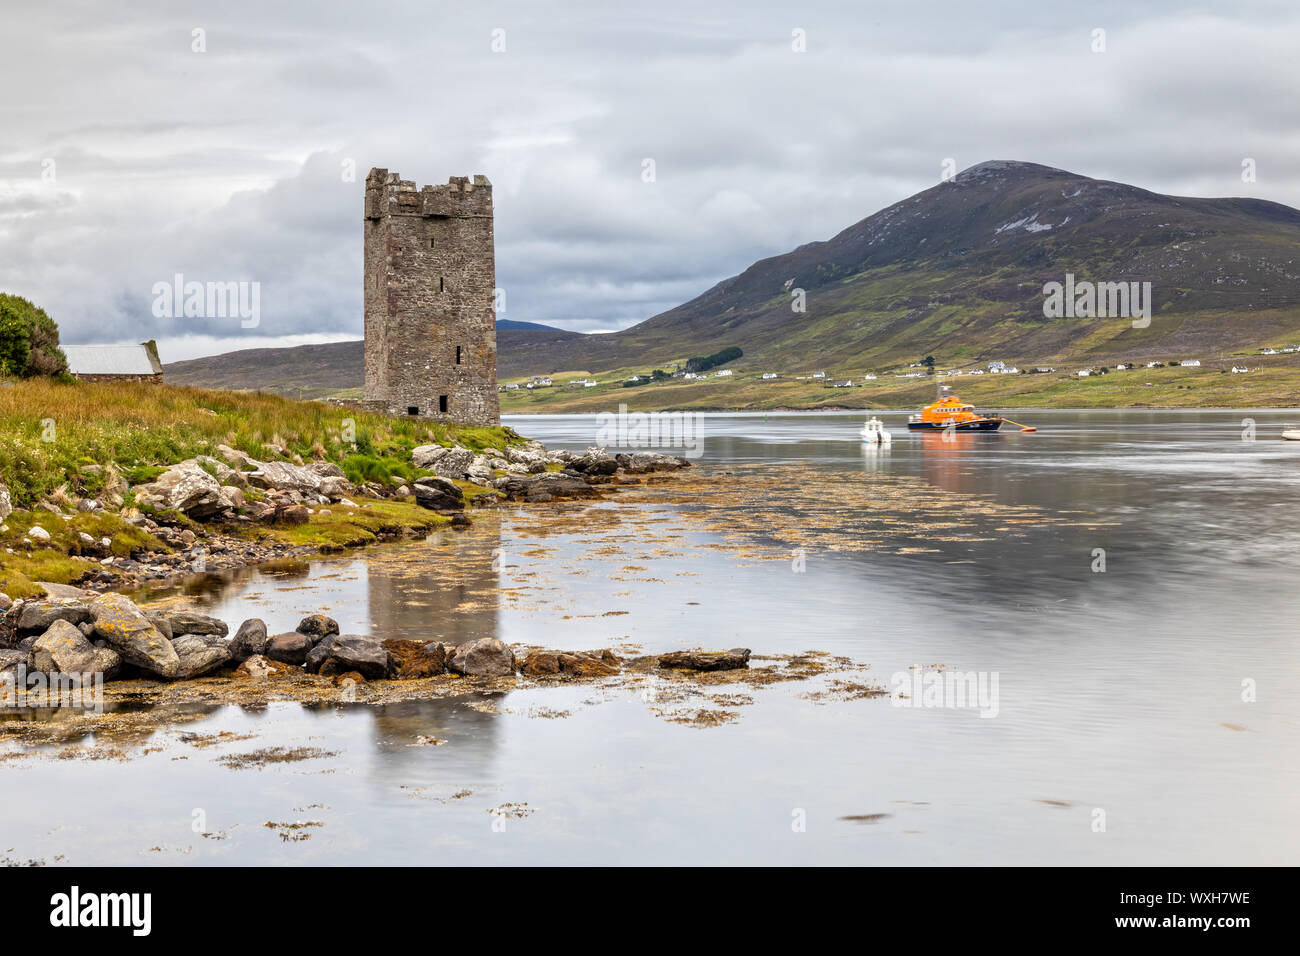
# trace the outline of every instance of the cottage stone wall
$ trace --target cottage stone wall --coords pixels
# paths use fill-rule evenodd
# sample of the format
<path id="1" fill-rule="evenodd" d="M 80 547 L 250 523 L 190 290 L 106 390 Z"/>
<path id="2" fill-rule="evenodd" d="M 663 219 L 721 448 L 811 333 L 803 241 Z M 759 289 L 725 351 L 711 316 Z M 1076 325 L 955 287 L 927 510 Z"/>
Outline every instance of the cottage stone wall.
<path id="1" fill-rule="evenodd" d="M 495 285 L 492 188 L 485 176 L 452 177 L 447 185 L 418 187 L 385 169 L 371 169 L 366 182 L 364 222 L 364 266 L 365 404 L 391 413 L 471 425 L 497 425 L 500 420 L 496 379 Z"/>

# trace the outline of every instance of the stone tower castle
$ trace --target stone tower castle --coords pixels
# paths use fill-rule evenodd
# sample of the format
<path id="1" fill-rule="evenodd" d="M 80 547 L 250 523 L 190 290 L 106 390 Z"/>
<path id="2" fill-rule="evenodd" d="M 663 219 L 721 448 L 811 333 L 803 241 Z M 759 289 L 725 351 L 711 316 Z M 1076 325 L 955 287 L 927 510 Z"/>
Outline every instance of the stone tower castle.
<path id="1" fill-rule="evenodd" d="M 385 169 L 374 168 L 366 179 L 364 219 L 364 277 L 365 405 L 390 413 L 472 425 L 497 425 L 500 421 L 496 379 L 495 284 L 492 187 L 485 176 L 452 177 L 446 185 L 418 187 Z"/>

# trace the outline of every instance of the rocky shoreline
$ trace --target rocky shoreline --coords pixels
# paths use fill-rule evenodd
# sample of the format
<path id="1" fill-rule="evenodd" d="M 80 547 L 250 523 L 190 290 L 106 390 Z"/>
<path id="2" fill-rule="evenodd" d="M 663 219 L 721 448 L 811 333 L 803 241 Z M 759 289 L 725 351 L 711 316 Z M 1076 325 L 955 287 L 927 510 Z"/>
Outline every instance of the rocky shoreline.
<path id="1" fill-rule="evenodd" d="M 216 450 L 227 459 L 199 458 L 173 465 L 151 481 L 130 489 L 135 508 L 116 495 L 126 520 L 169 548 L 102 558 L 101 569 L 78 587 L 48 584 L 43 597 L 13 600 L 0 593 L 0 683 L 23 688 L 35 674 L 51 688 L 66 678 L 80 683 L 123 680 L 184 681 L 215 674 L 259 680 L 301 673 L 350 682 L 418 679 L 450 674 L 466 677 L 596 677 L 618 673 L 619 659 L 611 652 L 536 651 L 516 660 L 514 649 L 491 637 L 457 645 L 340 634 L 337 622 L 322 614 L 306 616 L 294 632 L 270 635 L 261 619 L 247 619 L 231 634 L 227 622 L 188 610 L 142 608 L 118 591 L 154 579 L 319 552 L 320 547 L 251 541 L 238 535 L 238 525 L 300 525 L 334 509 L 362 509 L 366 500 L 405 499 L 441 516 L 451 528 L 469 525 L 465 510 L 517 502 L 538 504 L 573 498 L 596 498 L 621 484 L 639 483 L 645 475 L 687 467 L 686 459 L 656 454 L 610 454 L 598 447 L 582 453 L 549 452 L 538 442 L 523 442 L 495 455 L 453 446 L 427 445 L 413 449 L 413 464 L 430 474 L 390 487 L 376 483 L 352 484 L 332 465 L 257 461 L 224 445 Z M 709 656 L 667 655 L 663 667 L 714 670 L 746 667 L 748 650 Z M 104 509 L 102 501 L 78 505 L 83 514 Z M 55 505 L 43 509 L 56 521 L 66 518 Z M 401 527 L 388 530 L 386 537 L 402 536 Z M 41 538 L 31 526 L 28 541 Z"/>
<path id="2" fill-rule="evenodd" d="M 541 503 L 570 498 L 594 498 L 649 473 L 673 471 L 690 465 L 686 458 L 648 453 L 610 454 L 595 446 L 582 453 L 547 450 L 539 441 L 526 441 L 480 452 L 459 446 L 431 444 L 413 449 L 412 466 L 429 474 L 414 479 L 350 483 L 339 466 L 328 462 L 261 461 L 227 445 L 216 446 L 217 457 L 200 456 L 170 466 L 148 481 L 132 487 L 111 467 L 100 498 L 44 501 L 27 514 L 11 506 L 8 489 L 0 484 L 0 535 L 9 531 L 8 519 L 24 514 L 30 523 L 21 534 L 20 549 L 5 548 L 9 554 L 33 554 L 56 544 L 45 524 L 74 522 L 78 516 L 116 516 L 141 533 L 141 544 L 117 554 L 113 537 L 80 533 L 66 544 L 66 555 L 96 561 L 99 567 L 69 582 L 91 591 L 126 591 L 195 573 L 238 569 L 277 560 L 334 552 L 365 543 L 408 539 L 425 535 L 437 523 L 460 529 L 472 523 L 466 512 L 498 506 L 504 502 Z M 368 530 L 354 540 L 296 544 L 275 539 L 275 534 L 332 518 L 356 517 Z M 384 515 L 375 508 L 382 502 L 412 505 L 438 516 L 432 520 Z M 9 608 L 10 596 L 0 592 L 0 611 Z"/>
<path id="3" fill-rule="evenodd" d="M 292 632 L 270 634 L 263 619 L 245 619 L 232 635 L 228 623 L 217 618 L 183 609 L 148 610 L 119 594 L 83 592 L 75 595 L 15 603 L 0 619 L 0 684 L 7 685 L 11 696 L 29 687 L 31 675 L 39 673 L 41 690 L 111 681 L 183 682 L 211 675 L 256 680 L 307 675 L 329 678 L 334 686 L 379 681 L 405 681 L 450 675 L 487 678 L 594 678 L 617 675 L 624 661 L 610 649 L 571 651 L 532 648 L 521 654 L 497 638 L 482 638 L 460 644 L 383 638 L 371 635 L 341 634 L 337 621 L 323 614 L 306 615 Z M 675 651 L 657 657 L 660 668 L 709 672 L 748 668 L 750 650 L 739 648 L 725 651 Z"/>

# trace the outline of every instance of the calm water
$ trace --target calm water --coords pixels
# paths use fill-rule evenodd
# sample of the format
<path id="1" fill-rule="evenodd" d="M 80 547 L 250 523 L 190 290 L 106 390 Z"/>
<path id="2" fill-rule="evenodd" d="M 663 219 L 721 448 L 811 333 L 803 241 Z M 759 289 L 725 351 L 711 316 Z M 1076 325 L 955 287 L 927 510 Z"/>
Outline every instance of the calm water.
<path id="1" fill-rule="evenodd" d="M 761 688 L 732 724 L 705 729 L 664 721 L 637 692 L 573 686 L 516 691 L 488 703 L 475 698 L 306 709 L 285 702 L 253 713 L 225 706 L 181 732 L 234 731 L 252 738 L 200 750 L 165 729 L 148 742 L 153 751 L 126 761 L 26 759 L 0 763 L 7 800 L 0 836 L 9 858 L 84 863 L 870 863 L 1293 864 L 1300 862 L 1300 830 L 1292 820 L 1300 778 L 1300 596 L 1295 585 L 1300 567 L 1300 444 L 1278 441 L 1279 426 L 1297 412 L 1023 412 L 1038 434 L 907 436 L 901 414 L 883 415 L 896 438 L 889 452 L 864 451 L 856 437 L 862 414 L 709 415 L 701 468 L 719 471 L 756 465 L 797 474 L 878 475 L 909 477 L 922 489 L 1061 516 L 1014 539 L 938 541 L 914 552 L 806 548 L 797 574 L 777 531 L 764 543 L 780 560 L 756 560 L 674 506 L 656 508 L 648 527 L 681 549 L 572 528 L 539 537 L 535 511 L 479 522 L 471 531 L 270 574 L 252 572 L 195 591 L 195 598 L 233 624 L 258 615 L 274 630 L 290 630 L 304 612 L 327 610 L 349 631 L 452 641 L 486 635 L 571 649 L 637 642 L 647 650 L 747 645 L 760 654 L 822 649 L 865 663 L 879 683 L 916 663 L 998 675 L 998 716 L 983 719 L 975 708 L 900 708 L 887 698 L 810 702 L 801 683 Z M 593 417 L 548 415 L 509 422 L 552 447 L 584 448 L 596 436 Z M 257 769 L 227 769 L 218 758 L 268 746 L 315 746 L 336 756 Z M 319 821 L 308 840 L 288 841 L 266 822 Z M 494 830 L 492 807 L 523 803 L 531 813 Z M 1243 417 L 1256 421 L 1257 441 L 1242 441 Z M 208 837 L 192 831 L 195 810 L 206 814 Z M 446 739 L 444 746 L 412 746 L 421 735 Z"/>

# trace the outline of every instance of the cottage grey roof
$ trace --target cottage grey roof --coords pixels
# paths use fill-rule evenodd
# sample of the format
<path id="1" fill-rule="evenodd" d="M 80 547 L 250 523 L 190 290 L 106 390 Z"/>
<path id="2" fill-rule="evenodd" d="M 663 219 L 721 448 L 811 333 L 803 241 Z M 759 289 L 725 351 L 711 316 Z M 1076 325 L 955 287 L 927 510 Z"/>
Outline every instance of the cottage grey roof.
<path id="1" fill-rule="evenodd" d="M 152 375 L 161 373 L 162 369 L 144 345 L 69 345 L 61 347 L 68 360 L 69 370 L 75 375 L 87 374 L 98 375 Z"/>

